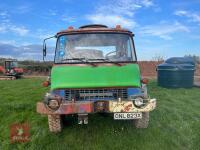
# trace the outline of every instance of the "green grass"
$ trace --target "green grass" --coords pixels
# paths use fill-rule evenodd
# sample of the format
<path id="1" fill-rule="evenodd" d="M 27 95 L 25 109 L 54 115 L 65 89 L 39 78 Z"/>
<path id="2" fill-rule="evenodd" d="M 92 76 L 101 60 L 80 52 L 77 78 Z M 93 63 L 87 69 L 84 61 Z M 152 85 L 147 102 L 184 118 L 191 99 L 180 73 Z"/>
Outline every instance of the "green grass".
<path id="1" fill-rule="evenodd" d="M 111 116 L 104 116 L 97 114 L 89 116 L 89 123 L 87 126 L 83 125 L 78 125 L 76 118 L 67 118 L 63 132 L 58 134 L 53 134 L 48 131 L 47 117 L 36 113 L 36 102 L 40 100 L 48 89 L 41 86 L 42 79 L 20 79 L 22 80 L 8 81 L 0 81 L 0 150 L 15 149 L 67 149 L 71 150 L 76 149 L 89 149 L 94 150 L 111 149 L 116 150 L 121 149 L 125 150 L 127 149 L 132 150 L 136 149 L 145 150 L 151 150 L 158 149 L 167 150 L 171 149 L 190 150 L 195 150 L 200 149 L 200 88 L 184 89 L 166 89 L 157 86 L 155 81 L 152 81 L 149 85 L 149 92 L 151 96 L 157 98 L 157 108 L 150 115 L 150 121 L 149 128 L 145 129 L 135 129 L 133 126 L 131 121 L 114 121 Z M 25 122 L 29 122 L 31 129 L 31 141 L 27 143 L 20 143 L 10 144 L 9 131 L 9 126 L 14 123 L 22 123 Z"/>

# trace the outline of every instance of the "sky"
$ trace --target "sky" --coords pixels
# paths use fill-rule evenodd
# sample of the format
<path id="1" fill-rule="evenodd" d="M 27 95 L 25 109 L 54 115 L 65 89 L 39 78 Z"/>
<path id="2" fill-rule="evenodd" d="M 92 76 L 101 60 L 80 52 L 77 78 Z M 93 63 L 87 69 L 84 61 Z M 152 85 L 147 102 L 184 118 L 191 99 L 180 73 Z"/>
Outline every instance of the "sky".
<path id="1" fill-rule="evenodd" d="M 0 2 L 0 57 L 8 57 L 22 59 L 42 60 L 42 54 L 41 45 L 44 38 L 54 35 L 59 31 L 65 29 L 69 26 L 77 28 L 82 25 L 89 24 L 104 24 L 110 27 L 115 27 L 118 23 L 124 28 L 131 30 L 135 35 L 134 39 L 138 60 L 152 60 L 158 57 L 162 57 L 165 59 L 176 56 L 182 56 L 190 54 L 200 56 L 200 0 L 117 0 L 42 0 L 6 0 Z M 53 59 L 54 52 L 54 48 L 49 48 L 47 55 L 49 59 Z M 55 46 L 55 41 L 48 41 L 48 45 L 51 47 Z"/>

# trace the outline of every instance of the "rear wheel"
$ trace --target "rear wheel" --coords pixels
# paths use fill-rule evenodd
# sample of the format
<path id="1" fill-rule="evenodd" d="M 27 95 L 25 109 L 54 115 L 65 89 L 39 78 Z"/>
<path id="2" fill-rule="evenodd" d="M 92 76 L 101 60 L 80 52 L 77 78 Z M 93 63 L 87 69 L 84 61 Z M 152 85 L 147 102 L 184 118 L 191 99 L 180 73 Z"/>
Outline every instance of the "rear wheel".
<path id="1" fill-rule="evenodd" d="M 143 118 L 134 120 L 134 126 L 137 128 L 147 128 L 149 123 L 149 112 L 144 112 L 142 113 L 142 117 Z"/>
<path id="2" fill-rule="evenodd" d="M 60 132 L 61 132 L 62 128 L 62 123 L 61 116 L 59 115 L 48 115 L 48 120 L 49 128 L 50 132 L 55 132 L 53 133 Z"/>

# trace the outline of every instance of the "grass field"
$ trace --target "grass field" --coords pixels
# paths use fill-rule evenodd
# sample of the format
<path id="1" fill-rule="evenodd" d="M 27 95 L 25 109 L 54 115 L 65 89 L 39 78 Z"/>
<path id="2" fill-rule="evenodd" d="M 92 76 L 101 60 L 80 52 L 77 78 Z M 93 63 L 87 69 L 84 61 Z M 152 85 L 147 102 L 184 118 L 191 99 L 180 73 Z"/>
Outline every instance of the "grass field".
<path id="1" fill-rule="evenodd" d="M 42 116 L 36 113 L 36 102 L 40 100 L 48 89 L 41 86 L 42 79 L 21 79 L 23 80 L 7 81 L 0 81 L 0 150 L 15 149 L 49 149 L 60 149 L 71 150 L 75 149 L 106 150 L 135 150 L 159 150 L 196 150 L 200 149 L 200 88 L 184 89 L 166 89 L 158 87 L 155 81 L 152 81 L 149 85 L 149 92 L 151 96 L 157 98 L 157 109 L 150 114 L 150 124 L 148 129 L 135 129 L 130 121 L 114 121 L 111 116 L 104 116 L 97 114 L 89 116 L 89 124 L 86 126 L 77 124 L 77 120 L 73 118 L 66 118 L 65 126 L 63 132 L 58 134 L 53 134 L 48 132 L 47 118 L 46 116 Z M 30 134 L 31 132 L 31 141 L 27 143 L 22 143 L 10 144 L 9 131 L 9 126 L 14 123 L 22 123 L 27 121 L 31 127 Z"/>

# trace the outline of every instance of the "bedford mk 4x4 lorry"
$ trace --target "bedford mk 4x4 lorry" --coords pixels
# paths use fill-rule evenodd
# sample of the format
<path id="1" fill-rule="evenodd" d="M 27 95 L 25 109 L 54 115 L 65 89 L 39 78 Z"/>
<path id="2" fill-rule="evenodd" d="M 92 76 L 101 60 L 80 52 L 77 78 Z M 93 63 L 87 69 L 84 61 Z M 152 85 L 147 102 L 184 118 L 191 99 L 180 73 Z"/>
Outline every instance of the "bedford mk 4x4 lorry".
<path id="1" fill-rule="evenodd" d="M 137 128 L 145 128 L 148 126 L 149 118 L 149 112 L 155 109 L 156 105 L 156 99 L 150 99 L 147 93 L 147 80 L 141 78 L 140 70 L 137 61 L 133 38 L 133 33 L 123 28 L 119 25 L 114 28 L 109 28 L 104 25 L 88 25 L 75 29 L 71 26 L 66 30 L 60 31 L 53 37 L 57 38 L 54 61 L 50 76 L 43 84 L 45 86 L 50 86 L 50 91 L 47 93 L 42 101 L 37 103 L 37 113 L 48 115 L 49 128 L 51 132 L 59 132 L 62 128 L 62 121 L 61 116 L 74 114 L 78 119 L 78 124 L 88 124 L 88 114 L 95 113 L 108 113 L 113 114 L 113 118 L 117 120 L 133 120 L 133 125 Z M 48 38 L 44 40 L 43 51 L 43 56 L 46 57 L 46 43 L 44 43 Z"/>

